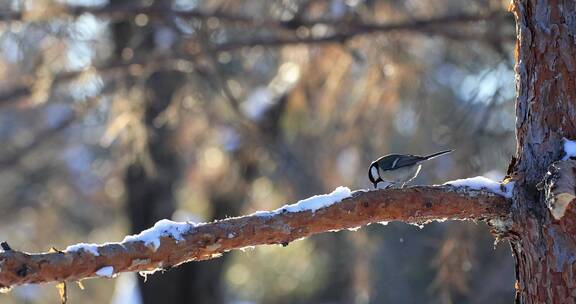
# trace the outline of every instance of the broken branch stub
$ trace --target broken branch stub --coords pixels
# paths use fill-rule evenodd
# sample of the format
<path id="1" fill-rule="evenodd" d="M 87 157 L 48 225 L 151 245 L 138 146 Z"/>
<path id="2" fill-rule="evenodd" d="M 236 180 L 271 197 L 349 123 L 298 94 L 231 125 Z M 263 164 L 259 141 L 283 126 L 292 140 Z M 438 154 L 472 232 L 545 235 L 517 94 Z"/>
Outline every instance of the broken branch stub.
<path id="1" fill-rule="evenodd" d="M 576 160 L 569 159 L 554 162 L 548 167 L 548 171 L 539 186 L 544 189 L 546 204 L 552 215 L 556 220 L 560 220 L 564 215 L 570 204 L 576 197 L 575 189 L 576 185 Z"/>

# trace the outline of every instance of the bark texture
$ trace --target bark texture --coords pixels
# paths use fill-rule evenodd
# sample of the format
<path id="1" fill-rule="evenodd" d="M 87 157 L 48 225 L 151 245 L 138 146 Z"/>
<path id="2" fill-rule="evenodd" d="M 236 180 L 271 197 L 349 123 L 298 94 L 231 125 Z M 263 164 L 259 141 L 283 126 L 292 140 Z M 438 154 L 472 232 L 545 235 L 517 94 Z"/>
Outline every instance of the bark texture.
<path id="1" fill-rule="evenodd" d="M 517 60 L 517 160 L 512 174 L 517 181 L 512 209 L 513 223 L 511 244 L 517 267 L 517 290 L 516 301 L 520 303 L 576 303 L 576 288 L 574 275 L 576 271 L 576 212 L 570 205 L 560 220 L 554 219 L 547 208 L 545 193 L 538 184 L 545 176 L 548 166 L 562 157 L 562 138 L 576 138 L 576 73 L 576 1 L 549 1 L 539 0 L 523 1 L 515 0 L 511 8 L 516 17 L 518 40 L 516 52 Z"/>
<path id="2" fill-rule="evenodd" d="M 30 254 L 14 250 L 8 250 L 0 253 L 0 288 L 27 283 L 37 283 L 54 281 L 77 280 L 95 276 L 104 267 L 113 266 L 113 273 L 132 271 L 149 271 L 159 269 L 167 269 L 185 262 L 211 259 L 231 250 L 251 246 L 265 244 L 279 244 L 286 245 L 295 240 L 319 233 L 357 227 L 371 223 L 386 221 L 400 221 L 412 223 L 421 223 L 437 219 L 476 220 L 505 219 L 509 215 L 510 201 L 499 195 L 485 191 L 471 190 L 449 186 L 430 186 L 362 192 L 358 191 L 351 197 L 340 202 L 316 211 L 290 212 L 280 212 L 267 216 L 253 215 L 223 220 L 197 226 L 191 225 L 191 229 L 182 236 L 183 240 L 178 242 L 170 237 L 162 237 L 160 245 L 156 250 L 140 241 L 104 244 L 98 247 L 98 255 L 83 251 Z"/>

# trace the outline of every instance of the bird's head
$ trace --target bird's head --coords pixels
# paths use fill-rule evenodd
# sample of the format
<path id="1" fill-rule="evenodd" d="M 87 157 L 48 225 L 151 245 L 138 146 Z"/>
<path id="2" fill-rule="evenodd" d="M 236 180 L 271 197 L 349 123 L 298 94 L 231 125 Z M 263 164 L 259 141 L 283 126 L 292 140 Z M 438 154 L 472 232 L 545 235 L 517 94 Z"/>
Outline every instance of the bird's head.
<path id="1" fill-rule="evenodd" d="M 370 165 L 369 170 L 369 178 L 372 183 L 373 183 L 375 189 L 377 187 L 378 182 L 384 181 L 383 180 L 379 174 L 378 166 L 377 162 L 374 162 Z"/>

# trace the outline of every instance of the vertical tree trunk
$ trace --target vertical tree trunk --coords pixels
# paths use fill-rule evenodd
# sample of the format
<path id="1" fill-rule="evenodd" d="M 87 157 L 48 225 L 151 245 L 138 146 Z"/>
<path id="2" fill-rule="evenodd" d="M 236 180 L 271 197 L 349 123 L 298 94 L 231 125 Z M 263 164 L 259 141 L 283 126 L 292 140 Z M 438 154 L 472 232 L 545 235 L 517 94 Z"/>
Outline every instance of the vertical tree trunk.
<path id="1" fill-rule="evenodd" d="M 173 192 L 175 184 L 180 178 L 181 174 L 179 159 L 174 141 L 175 133 L 173 129 L 166 125 L 159 127 L 154 126 L 154 120 L 167 108 L 171 101 L 173 91 L 177 89 L 178 82 L 182 80 L 182 75 L 161 71 L 153 74 L 146 82 L 148 92 L 144 107 L 144 121 L 147 131 L 147 141 L 146 148 L 150 156 L 148 160 L 149 164 L 140 159 L 131 164 L 127 169 L 124 180 L 126 191 L 127 212 L 130 220 L 132 233 L 137 233 L 152 226 L 155 222 L 161 219 L 170 219 L 176 208 L 176 203 Z M 190 272 L 190 264 L 166 273 L 160 276 L 156 275 L 140 281 L 143 303 L 158 303 L 163 300 L 173 303 L 180 301 L 187 292 L 186 282 L 193 283 Z"/>
<path id="2" fill-rule="evenodd" d="M 576 137 L 576 45 L 576 2 L 572 1 L 514 0 L 512 8 L 517 21 L 518 42 L 516 51 L 517 61 L 516 69 L 517 77 L 517 160 L 513 173 L 517 176 L 512 213 L 514 224 L 512 230 L 511 245 L 516 263 L 517 287 L 516 301 L 520 303 L 576 303 L 576 224 L 576 215 L 573 207 L 568 209 L 564 217 L 559 220 L 553 218 L 545 203 L 544 193 L 538 189 L 537 185 L 543 178 L 550 164 L 562 157 L 562 137 L 572 138 Z"/>
<path id="3" fill-rule="evenodd" d="M 124 178 L 126 193 L 126 206 L 132 233 L 137 233 L 153 226 L 155 222 L 161 219 L 170 219 L 177 207 L 173 189 L 183 173 L 177 148 L 175 128 L 166 124 L 159 126 L 154 122 L 171 104 L 173 95 L 184 82 L 186 77 L 182 73 L 160 69 L 148 77 L 141 89 L 146 91 L 143 112 L 147 135 L 145 148 L 150 157 L 145 161 L 138 159 L 127 168 Z M 225 258 L 199 263 L 189 263 L 160 274 L 149 276 L 145 282 L 141 277 L 139 283 L 143 303 L 222 303 L 224 299 L 221 285 L 223 266 L 226 260 Z M 114 36 L 116 60 L 121 60 L 124 48 L 132 48 L 134 58 L 144 59 L 154 51 L 154 25 L 150 24 L 144 27 L 138 27 L 131 21 L 121 21 L 112 24 L 112 32 Z M 208 219 L 222 218 L 226 215 L 236 215 L 238 211 L 231 211 L 230 206 L 240 205 L 238 199 L 241 195 L 224 197 L 213 197 L 214 212 L 213 217 Z M 114 1 L 110 6 L 119 5 L 121 1 Z M 137 1 L 128 2 L 138 6 Z M 146 168 L 153 167 L 153 173 Z"/>

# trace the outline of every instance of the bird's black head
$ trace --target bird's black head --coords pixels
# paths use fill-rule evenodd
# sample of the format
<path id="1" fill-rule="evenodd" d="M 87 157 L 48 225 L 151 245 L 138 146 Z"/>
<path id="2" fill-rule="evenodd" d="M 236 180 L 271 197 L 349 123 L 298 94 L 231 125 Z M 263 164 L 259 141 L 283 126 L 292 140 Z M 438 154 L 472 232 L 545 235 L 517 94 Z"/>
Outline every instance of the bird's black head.
<path id="1" fill-rule="evenodd" d="M 379 175 L 378 165 L 377 162 L 373 162 L 370 166 L 369 169 L 369 173 L 368 171 L 370 181 L 373 183 L 375 189 L 376 187 L 377 189 L 377 183 L 383 181 L 383 180 Z"/>

